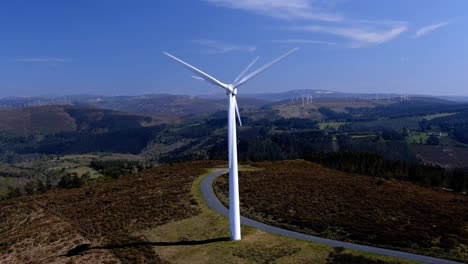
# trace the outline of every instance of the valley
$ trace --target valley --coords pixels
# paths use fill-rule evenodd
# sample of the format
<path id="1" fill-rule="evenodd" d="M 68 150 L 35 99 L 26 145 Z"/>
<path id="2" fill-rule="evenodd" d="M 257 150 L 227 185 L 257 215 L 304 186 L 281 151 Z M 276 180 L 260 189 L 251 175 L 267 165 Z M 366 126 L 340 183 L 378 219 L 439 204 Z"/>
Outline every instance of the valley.
<path id="1" fill-rule="evenodd" d="M 0 191 L 1 221 L 0 259 L 9 262 L 27 262 L 36 257 L 40 263 L 83 263 L 94 261 L 105 263 L 183 263 L 191 259 L 204 263 L 215 263 L 220 258 L 227 262 L 308 263 L 401 263 L 405 261 L 287 239 L 250 228 L 243 228 L 245 240 L 236 246 L 228 242 L 228 221 L 206 207 L 197 187 L 208 169 L 225 167 L 227 143 L 226 108 L 218 99 L 163 95 L 136 97 L 69 100 L 69 104 L 0 109 Z M 342 98 L 317 98 L 305 105 L 295 99 L 275 101 L 239 98 L 243 126 L 238 128 L 238 156 L 242 164 L 240 176 L 242 214 L 265 223 L 322 237 L 394 249 L 464 262 L 466 258 L 466 194 L 468 186 L 466 127 L 468 104 L 432 98 L 415 98 L 411 100 L 361 100 Z M 223 176 L 214 184 L 218 197 L 226 203 L 227 182 Z M 200 103 L 211 106 L 200 112 L 196 106 Z M 279 182 L 280 193 L 272 190 Z M 255 249 L 256 255 L 247 254 Z"/>
<path id="2" fill-rule="evenodd" d="M 303 0 L 243 0 L 43 1 L 3 1 L 0 7 L 0 198 L 0 264 L 396 264 L 468 264 L 468 69 L 467 1 L 395 0 L 391 1 Z"/>

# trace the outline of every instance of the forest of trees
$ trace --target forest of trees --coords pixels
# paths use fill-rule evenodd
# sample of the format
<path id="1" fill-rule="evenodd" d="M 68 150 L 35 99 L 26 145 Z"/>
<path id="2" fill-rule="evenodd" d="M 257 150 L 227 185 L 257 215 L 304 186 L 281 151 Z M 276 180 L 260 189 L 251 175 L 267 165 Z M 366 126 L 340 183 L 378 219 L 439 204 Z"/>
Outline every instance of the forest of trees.
<path id="1" fill-rule="evenodd" d="M 468 124 L 465 125 L 461 126 L 459 126 L 455 127 L 454 132 L 453 132 L 456 139 L 463 143 L 468 144 Z"/>
<path id="2" fill-rule="evenodd" d="M 351 136 L 344 134 L 337 136 L 337 142 L 339 146 L 340 151 L 348 152 L 365 153 L 371 153 L 379 155 L 383 157 L 388 160 L 398 160 L 410 164 L 415 164 L 419 162 L 416 157 L 409 148 L 408 143 L 404 140 L 381 140 L 377 137 L 378 138 L 352 138 Z"/>
<path id="3" fill-rule="evenodd" d="M 238 154 L 239 160 L 248 161 L 279 160 L 301 158 L 304 152 L 319 151 L 332 151 L 333 149 L 331 136 L 317 130 L 290 132 L 273 132 L 267 128 L 255 127 L 240 132 L 238 148 Z M 208 139 L 203 142 L 204 148 L 193 148 L 199 145 L 199 140 L 193 143 L 174 150 L 160 159 L 161 163 L 186 161 L 196 159 L 209 159 L 218 160 L 227 158 L 227 141 L 224 134 L 212 135 Z"/>
<path id="4" fill-rule="evenodd" d="M 337 112 L 331 109 L 323 107 L 322 107 L 318 109 L 320 110 L 319 111 L 325 118 L 325 120 L 334 121 L 348 121 L 352 119 L 352 115 L 347 113 L 345 113 Z"/>
<path id="5" fill-rule="evenodd" d="M 451 189 L 456 192 L 464 192 L 468 191 L 468 172 L 460 169 L 448 170 L 438 166 L 411 164 L 413 165 L 406 164 L 400 161 L 393 161 L 387 160 L 378 155 L 369 153 L 341 152 L 330 152 L 326 153 L 322 152 L 308 153 L 304 154 L 304 159 L 310 161 L 321 164 L 328 167 L 347 172 L 379 177 L 387 179 L 394 179 L 407 181 L 419 184 L 425 186 L 442 187 Z"/>
<path id="6" fill-rule="evenodd" d="M 281 118 L 276 120 L 272 123 L 276 126 L 277 129 L 281 130 L 310 129 L 317 128 L 318 121 L 312 119 L 296 118 L 287 118 L 289 119 L 283 118 Z"/>

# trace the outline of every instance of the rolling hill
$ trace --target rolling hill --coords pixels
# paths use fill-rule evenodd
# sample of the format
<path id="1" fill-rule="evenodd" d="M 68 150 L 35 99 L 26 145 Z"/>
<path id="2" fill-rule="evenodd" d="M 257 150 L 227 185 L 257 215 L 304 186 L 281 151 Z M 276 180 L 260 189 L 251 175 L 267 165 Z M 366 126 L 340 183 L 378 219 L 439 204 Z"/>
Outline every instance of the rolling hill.
<path id="1" fill-rule="evenodd" d="M 302 241 L 290 239 L 266 233 L 250 228 L 243 228 L 243 240 L 235 243 L 228 241 L 228 220 L 208 209 L 199 192 L 199 184 L 207 172 L 206 168 L 217 166 L 225 167 L 225 162 L 207 161 L 166 165 L 147 170 L 135 175 L 128 175 L 112 181 L 92 182 L 81 188 L 65 190 L 52 190 L 45 194 L 0 201 L 0 263 L 7 263 L 221 263 L 304 263 L 331 264 L 361 263 L 366 264 L 401 264 L 410 262 L 380 256 L 333 248 Z"/>
<path id="2" fill-rule="evenodd" d="M 138 153 L 164 128 L 164 124 L 178 122 L 177 119 L 160 118 L 156 116 L 146 116 L 124 113 L 106 109 L 88 108 L 73 106 L 40 106 L 31 108 L 13 109 L 0 109 L 0 143 L 2 147 L 0 153 L 10 151 L 20 154 L 38 153 L 45 154 L 63 154 L 101 152 L 130 153 L 134 154 Z"/>
<path id="3" fill-rule="evenodd" d="M 47 135 L 65 132 L 104 131 L 113 131 L 118 130 L 152 126 L 164 123 L 177 121 L 155 116 L 140 116 L 109 110 L 102 109 L 71 106 L 35 106 L 37 107 L 21 108 L 0 109 L 0 132 L 17 136 Z"/>
<path id="4" fill-rule="evenodd" d="M 153 95 L 118 97 L 104 97 L 93 101 L 77 102 L 78 105 L 90 106 L 98 108 L 108 109 L 130 113 L 144 115 L 157 115 L 178 118 L 198 118 L 207 116 L 219 111 L 225 111 L 227 108 L 227 100 L 223 97 L 219 99 L 210 99 L 192 96 L 180 95 L 157 94 Z M 244 97 L 238 99 L 241 108 L 256 108 L 267 103 L 262 100 Z"/>
<path id="5" fill-rule="evenodd" d="M 0 263 L 67 263 L 71 261 L 75 263 L 162 263 L 161 259 L 154 253 L 149 244 L 145 244 L 138 236 L 131 235 L 133 232 L 179 220 L 196 215 L 199 211 L 190 194 L 192 183 L 197 176 L 203 172 L 203 165 L 191 164 L 180 164 L 176 167 L 166 166 L 147 171 L 136 177 L 127 177 L 105 184 L 94 184 L 80 189 L 52 191 L 44 195 L 37 196 L 33 199 L 26 197 L 0 202 Z M 87 250 L 91 246 L 97 248 Z"/>
<path id="6" fill-rule="evenodd" d="M 298 161 L 267 162 L 254 164 L 257 170 L 240 172 L 241 210 L 245 215 L 262 222 L 292 230 L 335 239 L 374 245 L 445 258 L 449 258 L 463 262 L 468 260 L 466 248 L 468 244 L 467 222 L 468 216 L 468 197 L 422 187 L 408 183 L 367 176 L 344 173 L 322 167 L 316 164 L 297 160 Z M 218 197 L 227 205 L 228 189 L 227 176 L 215 182 Z"/>
<path id="7" fill-rule="evenodd" d="M 272 110 L 278 111 L 278 115 L 284 118 L 310 118 L 318 120 L 323 120 L 328 118 L 327 113 L 321 110 L 328 109 L 338 113 L 343 113 L 348 114 L 353 109 L 372 109 L 377 107 L 390 105 L 397 102 L 396 101 L 378 100 L 365 100 L 343 99 L 316 99 L 303 104 L 300 98 L 294 101 L 290 100 L 282 101 L 273 103 L 270 105 Z"/>
<path id="8" fill-rule="evenodd" d="M 9 134 L 28 136 L 35 134 L 52 134 L 60 132 L 68 132 L 77 130 L 77 125 L 73 117 L 68 114 L 63 107 L 51 106 L 53 107 L 41 107 L 6 109 L 0 109 L 0 131 Z"/>

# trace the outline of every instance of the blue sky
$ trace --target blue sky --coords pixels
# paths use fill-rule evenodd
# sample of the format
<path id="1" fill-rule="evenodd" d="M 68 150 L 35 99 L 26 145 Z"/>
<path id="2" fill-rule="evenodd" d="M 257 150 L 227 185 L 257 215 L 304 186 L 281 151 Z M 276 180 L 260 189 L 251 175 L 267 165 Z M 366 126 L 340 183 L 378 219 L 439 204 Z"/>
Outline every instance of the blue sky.
<path id="1" fill-rule="evenodd" d="M 363 0 L 202 0 L 90 0 L 70 1 L 52 0 L 34 1 L 16 0 L 1 2 L 0 7 L 0 96 L 21 95 L 40 95 L 93 94 L 116 95 L 155 93 L 197 94 L 222 93 L 220 89 L 191 78 L 192 74 L 163 55 L 161 51 L 167 51 L 228 83 L 256 56 L 261 56 L 256 66 L 266 63 L 292 48 L 299 47 L 299 51 L 241 88 L 244 93 L 284 91 L 294 89 L 326 89 L 347 92 L 364 92 L 454 95 L 468 95 L 468 1 L 460 0 L 399 0 L 385 1 Z"/>

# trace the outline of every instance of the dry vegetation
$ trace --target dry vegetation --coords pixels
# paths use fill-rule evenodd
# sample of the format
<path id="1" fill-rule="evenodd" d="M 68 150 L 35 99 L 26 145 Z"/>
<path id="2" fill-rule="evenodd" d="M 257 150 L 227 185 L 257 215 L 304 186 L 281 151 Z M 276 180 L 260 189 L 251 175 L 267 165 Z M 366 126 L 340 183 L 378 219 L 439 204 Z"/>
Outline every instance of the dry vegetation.
<path id="1" fill-rule="evenodd" d="M 357 263 L 411 263 L 384 257 L 361 254 L 282 237 L 266 233 L 247 227 L 243 227 L 243 240 L 235 243 L 228 241 L 229 224 L 226 219 L 207 208 L 200 194 L 199 185 L 207 168 L 221 163 L 218 162 L 193 162 L 162 166 L 137 175 L 127 176 L 116 180 L 83 187 L 79 189 L 53 191 L 43 195 L 24 197 L 0 202 L 0 263 L 224 263 L 333 263 L 338 264 Z M 243 171 L 256 171 L 251 168 L 240 166 Z"/>
<path id="2" fill-rule="evenodd" d="M 349 263 L 372 264 L 408 264 L 413 262 L 399 260 L 392 258 L 362 253 L 320 245 L 270 234 L 244 226 L 242 228 L 242 241 L 234 242 L 227 241 L 228 237 L 229 223 L 227 219 L 210 210 L 206 205 L 199 190 L 199 186 L 204 176 L 202 176 L 194 182 L 192 192 L 194 197 L 198 202 L 201 213 L 196 216 L 153 228 L 136 233 L 152 243 L 158 244 L 162 241 L 179 241 L 171 244 L 166 242 L 164 247 L 154 247 L 155 251 L 160 258 L 171 263 L 211 263 L 215 264 L 222 263 L 284 263 L 345 264 Z M 247 166 L 240 166 L 240 171 L 257 171 L 258 168 Z"/>
<path id="3" fill-rule="evenodd" d="M 427 163 L 440 165 L 441 166 L 451 168 L 464 168 L 468 167 L 468 149 L 460 147 L 452 146 L 436 146 L 416 144 L 411 144 L 410 146 L 412 151 L 416 154 L 417 157 Z"/>
<path id="4" fill-rule="evenodd" d="M 54 191 L 44 195 L 8 200 L 0 203 L 0 263 L 27 263 L 33 261 L 37 263 L 65 263 L 71 260 L 77 263 L 99 262 L 104 263 L 158 263 L 162 262 L 154 252 L 150 244 L 138 237 L 130 234 L 139 230 L 161 225 L 193 216 L 199 213 L 198 205 L 191 195 L 192 182 L 212 164 L 208 162 L 195 162 L 160 167 L 146 171 L 136 176 L 129 176 L 110 182 L 87 186 L 79 189 Z"/>
<path id="5" fill-rule="evenodd" d="M 464 261 L 468 261 L 468 205 L 468 197 L 424 188 L 408 183 L 384 180 L 379 178 L 347 174 L 303 161 L 285 161 L 270 163 L 259 163 L 254 165 L 264 170 L 240 173 L 241 210 L 243 214 L 258 220 L 289 229 L 336 239 L 400 249 L 413 252 Z M 227 179 L 223 177 L 215 183 L 217 192 L 225 204 L 227 201 Z"/>

